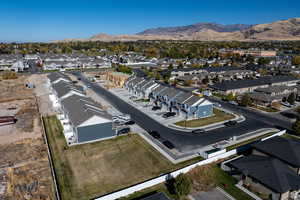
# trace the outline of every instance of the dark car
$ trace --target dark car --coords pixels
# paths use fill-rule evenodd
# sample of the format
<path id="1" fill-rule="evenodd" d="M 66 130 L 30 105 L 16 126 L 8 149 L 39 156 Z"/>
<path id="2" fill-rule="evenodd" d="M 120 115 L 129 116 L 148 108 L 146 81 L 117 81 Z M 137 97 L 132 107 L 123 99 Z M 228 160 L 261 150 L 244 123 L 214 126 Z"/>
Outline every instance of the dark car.
<path id="1" fill-rule="evenodd" d="M 159 139 L 160 138 L 160 134 L 156 131 L 150 131 L 149 134 L 156 139 Z"/>
<path id="2" fill-rule="evenodd" d="M 165 118 L 168 118 L 176 115 L 176 113 L 174 112 L 168 112 L 162 115 L 164 116 L 161 117 Z"/>
<path id="3" fill-rule="evenodd" d="M 196 130 L 192 130 L 192 133 L 196 134 L 205 133 L 205 130 L 203 129 L 194 129 Z"/>
<path id="4" fill-rule="evenodd" d="M 134 125 L 136 123 L 132 120 L 125 122 L 125 125 Z"/>
<path id="5" fill-rule="evenodd" d="M 227 121 L 229 122 L 225 122 L 224 125 L 227 126 L 233 126 L 237 124 L 237 122 L 235 121 Z"/>
<path id="6" fill-rule="evenodd" d="M 166 147 L 170 149 L 174 149 L 176 147 L 169 141 L 167 140 L 162 143 L 166 146 Z"/>
<path id="7" fill-rule="evenodd" d="M 121 134 L 125 134 L 130 132 L 130 128 L 128 127 L 118 130 L 118 134 L 120 135 Z"/>
<path id="8" fill-rule="evenodd" d="M 82 78 L 78 78 L 76 79 L 80 81 L 81 79 Z"/>
<path id="9" fill-rule="evenodd" d="M 153 106 L 152 109 L 153 111 L 160 110 L 161 110 L 161 107 L 157 106 Z"/>

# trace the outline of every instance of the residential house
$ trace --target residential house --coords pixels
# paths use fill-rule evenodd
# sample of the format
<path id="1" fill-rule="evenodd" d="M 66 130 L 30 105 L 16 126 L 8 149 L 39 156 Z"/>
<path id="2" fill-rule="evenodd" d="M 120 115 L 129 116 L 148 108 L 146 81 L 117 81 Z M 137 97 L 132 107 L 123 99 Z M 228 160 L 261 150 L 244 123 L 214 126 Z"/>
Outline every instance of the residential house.
<path id="1" fill-rule="evenodd" d="M 290 76 L 265 76 L 255 79 L 248 79 L 233 81 L 226 81 L 212 85 L 211 84 L 210 88 L 224 95 L 229 95 L 227 94 L 231 93 L 235 95 L 238 94 L 242 94 L 248 92 L 252 92 L 256 89 L 258 88 L 262 88 L 272 86 L 281 86 L 279 85 L 291 86 L 296 85 L 299 80 L 300 79 Z"/>
<path id="2" fill-rule="evenodd" d="M 299 174 L 300 164 L 300 142 L 295 139 L 284 138 L 278 136 L 252 145 L 253 150 L 251 155 L 242 157 L 234 160 L 226 164 L 230 169 L 231 173 L 238 179 L 240 184 L 260 193 L 270 196 L 272 200 L 288 200 L 290 199 L 295 200 L 299 198 L 300 186 L 300 178 Z"/>
<path id="3" fill-rule="evenodd" d="M 263 105 L 264 106 L 268 106 L 272 104 L 274 102 L 278 102 L 288 98 L 288 96 L 292 93 L 294 93 L 296 98 L 298 98 L 298 94 L 300 93 L 300 85 L 290 86 L 286 86 L 281 85 L 277 86 L 273 86 L 262 88 L 258 88 L 253 91 L 255 92 L 249 93 L 250 98 L 257 104 Z"/>

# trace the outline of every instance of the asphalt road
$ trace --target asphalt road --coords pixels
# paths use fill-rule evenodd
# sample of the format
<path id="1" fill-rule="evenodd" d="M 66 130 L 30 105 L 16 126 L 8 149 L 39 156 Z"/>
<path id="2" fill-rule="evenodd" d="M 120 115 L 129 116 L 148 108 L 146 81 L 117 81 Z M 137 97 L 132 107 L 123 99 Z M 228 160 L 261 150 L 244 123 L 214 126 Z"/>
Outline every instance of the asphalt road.
<path id="1" fill-rule="evenodd" d="M 146 130 L 154 130 L 158 131 L 163 138 L 172 142 L 175 146 L 178 151 L 182 153 L 189 152 L 196 149 L 227 139 L 233 136 L 237 136 L 262 128 L 268 128 L 272 127 L 272 123 L 265 119 L 266 117 L 259 116 L 252 114 L 246 115 L 246 120 L 243 122 L 231 127 L 225 127 L 217 129 L 201 134 L 194 134 L 172 129 L 162 125 L 134 107 L 130 105 L 118 97 L 108 91 L 97 84 L 93 83 L 86 79 L 79 73 L 74 73 L 75 75 L 80 76 L 82 81 L 98 94 L 100 95 L 113 105 L 116 108 L 123 113 L 130 114 L 133 120 L 140 126 Z M 248 114 L 248 111 L 239 110 L 243 113 Z"/>

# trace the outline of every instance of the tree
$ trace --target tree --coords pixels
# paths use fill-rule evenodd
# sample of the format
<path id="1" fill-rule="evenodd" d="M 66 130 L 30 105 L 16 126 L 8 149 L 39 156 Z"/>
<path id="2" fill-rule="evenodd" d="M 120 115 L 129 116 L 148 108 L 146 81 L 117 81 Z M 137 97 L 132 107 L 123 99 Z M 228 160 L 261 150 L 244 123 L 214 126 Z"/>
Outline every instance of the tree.
<path id="1" fill-rule="evenodd" d="M 173 64 L 172 63 L 168 66 L 168 70 L 173 70 Z"/>
<path id="2" fill-rule="evenodd" d="M 269 64 L 271 60 L 268 58 L 260 57 L 257 62 L 259 65 L 264 65 Z"/>
<path id="3" fill-rule="evenodd" d="M 226 98 L 227 98 L 228 101 L 234 101 L 235 99 L 235 95 L 234 97 L 233 93 L 229 93 Z"/>
<path id="4" fill-rule="evenodd" d="M 271 107 L 275 109 L 280 110 L 281 106 L 281 104 L 280 103 L 276 101 L 277 102 L 272 102 Z"/>
<path id="5" fill-rule="evenodd" d="M 299 105 L 296 109 L 296 111 L 299 115 L 300 113 L 300 107 Z"/>
<path id="6" fill-rule="evenodd" d="M 292 64 L 298 66 L 296 65 L 300 65 L 300 56 L 295 56 L 294 58 L 293 56 L 292 63 Z"/>
<path id="7" fill-rule="evenodd" d="M 209 79 L 207 75 L 202 81 L 202 83 L 206 85 L 207 84 L 209 83 Z"/>
<path id="8" fill-rule="evenodd" d="M 185 86 L 191 86 L 193 83 L 193 81 L 189 79 L 190 80 L 186 80 L 184 83 Z"/>
<path id="9" fill-rule="evenodd" d="M 157 80 L 161 80 L 162 78 L 161 74 L 157 72 L 155 76 L 156 81 Z"/>
<path id="10" fill-rule="evenodd" d="M 298 117 L 296 121 L 295 121 L 292 126 L 293 132 L 294 130 L 296 134 L 300 135 L 300 118 Z"/>
<path id="11" fill-rule="evenodd" d="M 248 106 L 252 104 L 252 101 L 249 95 L 250 94 L 246 94 L 242 96 L 241 103 L 239 103 L 243 106 Z"/>
<path id="12" fill-rule="evenodd" d="M 184 174 L 180 174 L 175 178 L 174 185 L 174 191 L 177 195 L 179 197 L 185 196 L 189 194 L 191 190 L 191 182 L 189 178 L 185 175 Z"/>
<path id="13" fill-rule="evenodd" d="M 296 94 L 292 93 L 288 96 L 287 101 L 288 103 L 292 105 L 295 103 L 295 98 L 296 100 L 295 95 Z"/>
<path id="14" fill-rule="evenodd" d="M 184 67 L 183 63 L 181 61 L 177 67 L 177 69 L 183 69 Z"/>

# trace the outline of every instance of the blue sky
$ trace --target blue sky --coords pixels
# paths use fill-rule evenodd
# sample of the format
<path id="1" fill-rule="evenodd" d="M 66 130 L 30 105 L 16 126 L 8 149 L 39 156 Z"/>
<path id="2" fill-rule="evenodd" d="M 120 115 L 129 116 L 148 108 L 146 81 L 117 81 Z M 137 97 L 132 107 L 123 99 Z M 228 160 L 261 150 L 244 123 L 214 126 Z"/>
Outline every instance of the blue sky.
<path id="1" fill-rule="evenodd" d="M 254 0 L 250 1 L 236 0 L 141 0 L 71 0 L 38 0 L 6 0 L 0 3 L 0 41 L 49 41 L 68 38 L 86 38 L 98 33 L 119 34 L 131 34 L 139 32 L 147 28 L 166 26 L 186 25 L 201 22 L 215 22 L 225 24 L 232 24 L 239 23 L 252 24 L 265 23 L 295 17 L 300 17 L 300 0 L 287 0 L 283 1 L 275 0 Z"/>

